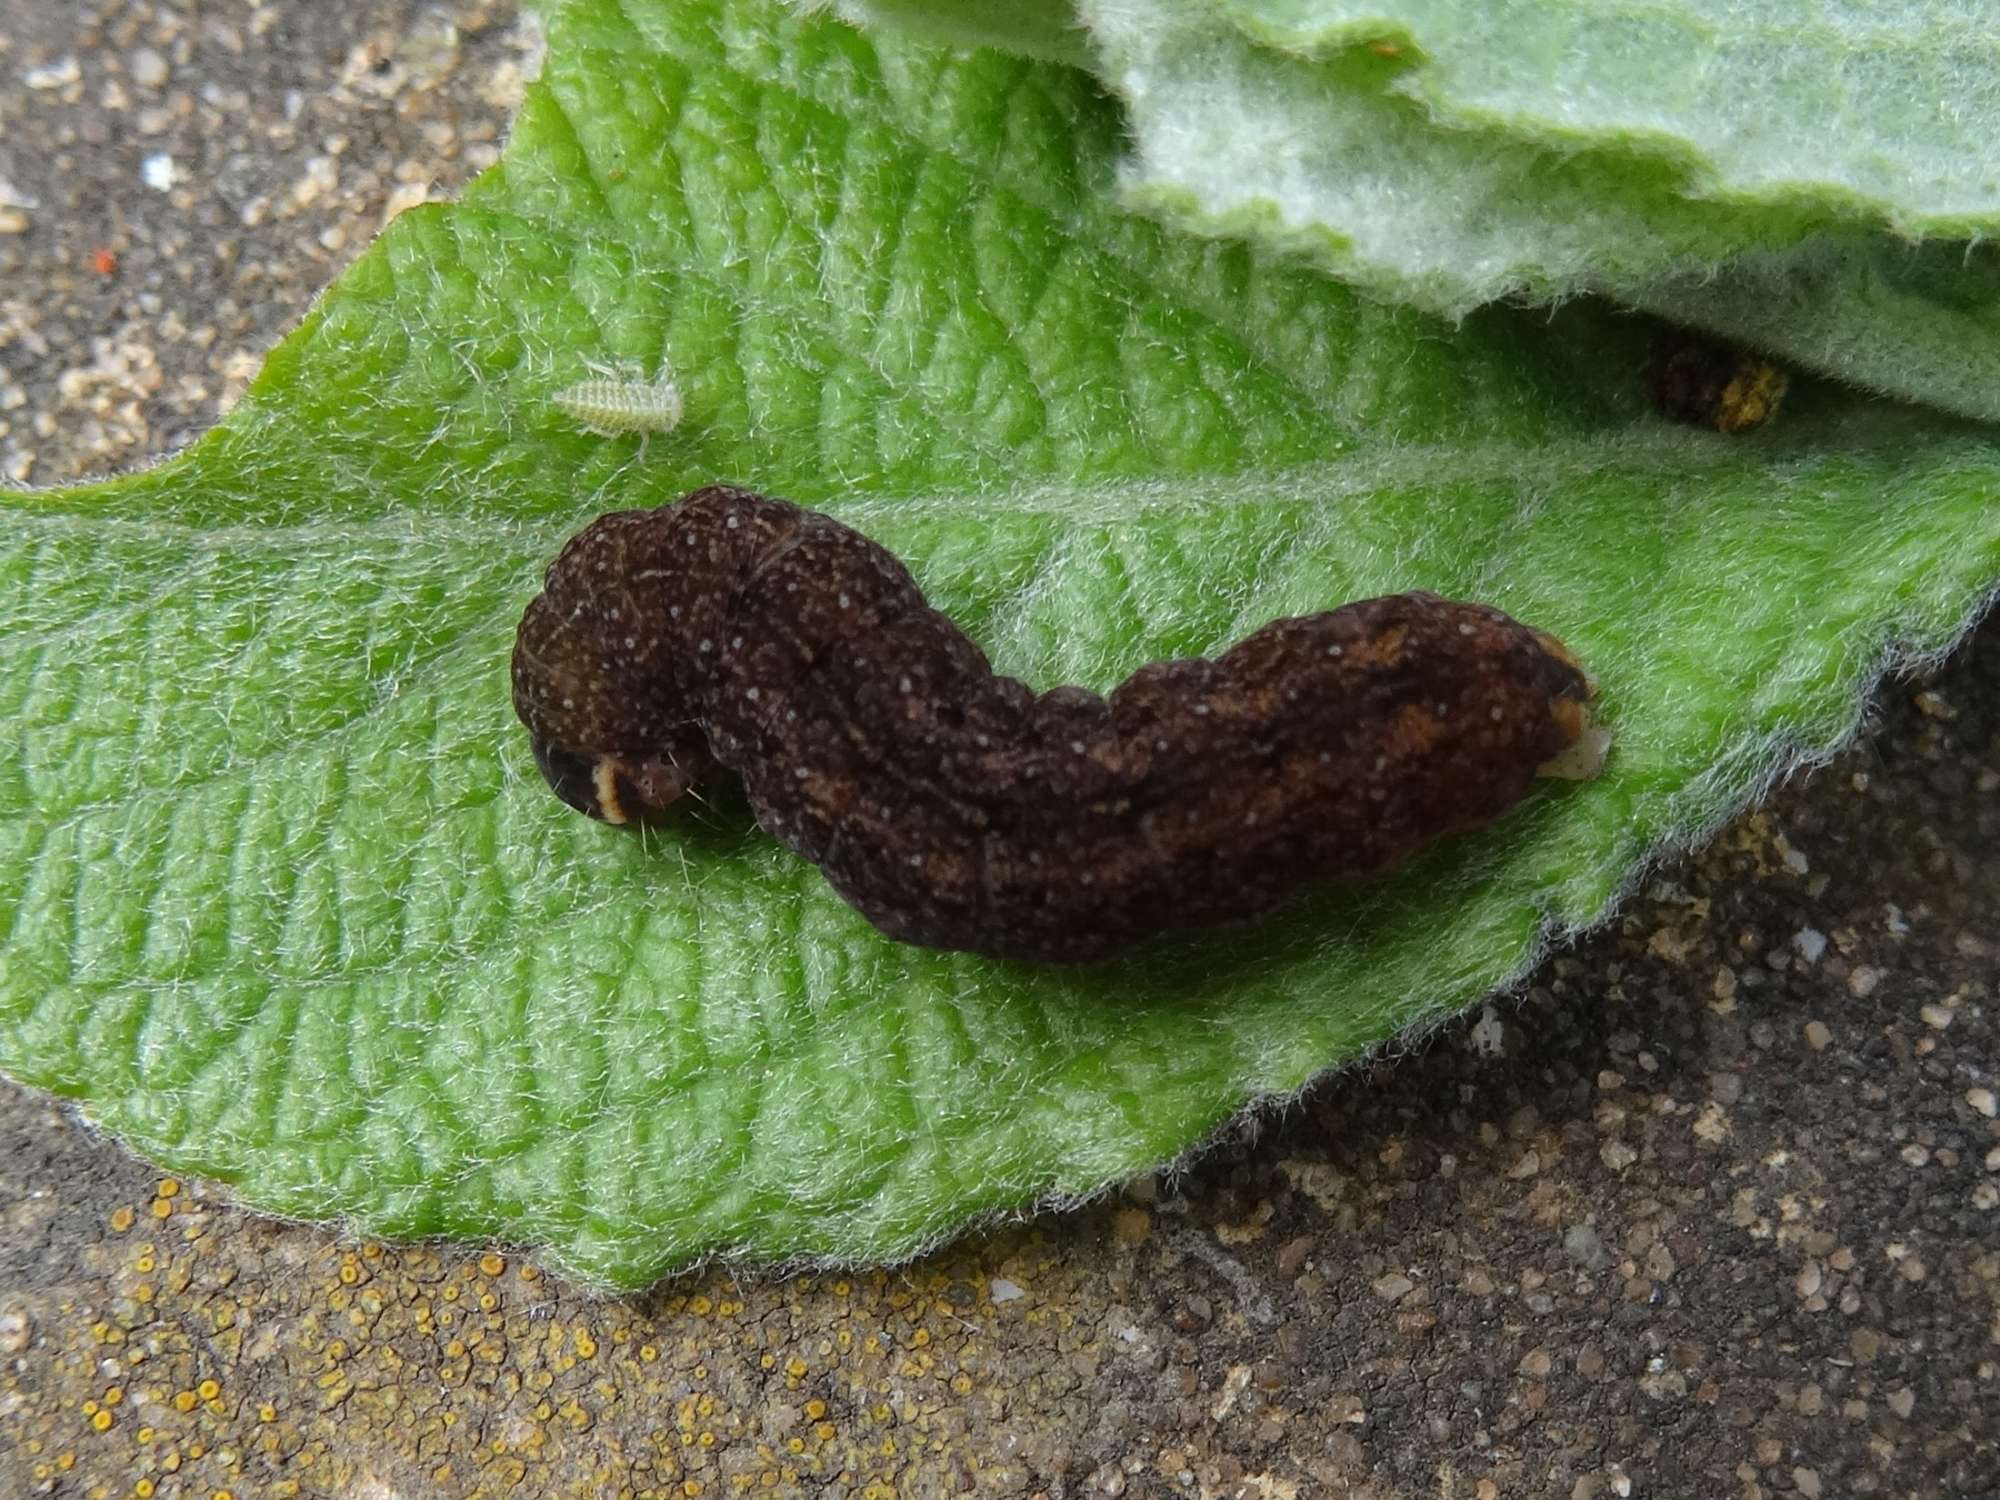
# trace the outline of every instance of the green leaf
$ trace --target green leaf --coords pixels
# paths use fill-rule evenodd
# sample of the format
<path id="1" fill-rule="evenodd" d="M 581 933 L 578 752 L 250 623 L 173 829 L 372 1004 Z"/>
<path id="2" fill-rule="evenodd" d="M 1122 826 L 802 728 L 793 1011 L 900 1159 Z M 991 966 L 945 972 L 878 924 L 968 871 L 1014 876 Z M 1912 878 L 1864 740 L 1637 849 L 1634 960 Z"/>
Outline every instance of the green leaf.
<path id="1" fill-rule="evenodd" d="M 1390 92 L 1421 103 L 1434 123 L 1453 129 L 1501 128 L 1518 138 L 1572 151 L 1605 149 L 1672 162 L 1686 177 L 1689 194 L 1748 207 L 1797 199 L 1842 206 L 1909 237 L 1973 235 L 1992 228 L 2000 211 L 1992 143 L 1981 130 L 1995 115 L 1992 19 L 1955 0 L 1895 0 L 1877 4 L 1745 7 L 1735 0 L 1565 0 L 1551 5 L 1472 0 L 1215 0 L 1242 34 L 1269 48 L 1324 63 L 1358 51 L 1397 53 Z"/>
<path id="2" fill-rule="evenodd" d="M 1651 855 L 1698 836 L 1782 769 L 1851 733 L 1866 684 L 1895 654 L 1942 649 L 2000 575 L 2000 450 L 1985 430 L 1804 383 L 1778 427 L 1742 442 L 1663 428 L 1635 397 L 1645 329 L 1601 307 L 1474 315 L 1455 331 L 1225 245 L 1180 240 L 1109 206 L 1121 121 L 1081 74 L 988 52 L 955 57 L 750 3 L 575 0 L 551 8 L 549 62 L 502 160 L 455 206 L 406 213 L 317 306 L 223 427 L 179 460 L 108 486 L 0 498 L 0 692 L 17 748 L 0 759 L 0 1067 L 80 1100 L 100 1123 L 161 1163 L 233 1182 L 252 1204 L 391 1234 L 443 1233 L 535 1243 L 577 1277 L 634 1286 L 706 1253 L 874 1260 L 906 1255 L 980 1215 L 1088 1192 L 1181 1153 L 1234 1115 L 1520 974 L 1548 940 L 1598 918 Z M 1570 641 L 1599 676 L 1617 747 L 1599 782 L 1541 791 L 1499 827 L 1440 848 L 1383 887 L 1322 894 L 1259 928 L 1180 939 L 1096 970 L 1039 969 L 889 945 L 724 796 L 690 825 L 642 840 L 584 821 L 547 794 L 507 701 L 512 627 L 560 540 L 600 510 L 658 502 L 717 477 L 830 508 L 897 550 L 1007 672 L 1106 687 L 1149 658 L 1219 648 L 1270 617 L 1412 586 L 1490 600 Z M 582 433 L 548 399 L 595 362 L 670 363 L 687 396 L 684 426 L 647 444 Z"/>
<path id="3" fill-rule="evenodd" d="M 1746 342 L 1843 379 L 1978 418 L 2000 417 L 2000 260 L 1983 241 L 2000 226 L 2000 99 L 1990 21 L 1949 0 L 1817 9 L 1810 25 L 1786 7 L 1748 8 L 1728 0 L 1570 0 L 1546 5 L 1454 0 L 1075 0 L 1102 78 L 1127 105 L 1134 145 L 1122 179 L 1127 203 L 1189 232 L 1234 237 L 1316 265 L 1375 296 L 1454 317 L 1499 298 L 1549 302 L 1593 292 Z M 1007 37 L 980 28 L 990 8 L 953 0 L 842 0 L 841 12 L 863 22 L 907 25 L 1048 55 L 1076 43 L 1050 16 Z"/>
<path id="4" fill-rule="evenodd" d="M 971 0 L 790 0 L 801 13 L 836 12 L 857 23 L 887 25 L 940 44 L 959 47 L 997 47 L 1026 57 L 1078 66 L 1090 65 L 1089 47 L 1070 0 L 1010 0 L 1006 5 L 975 3 Z"/>

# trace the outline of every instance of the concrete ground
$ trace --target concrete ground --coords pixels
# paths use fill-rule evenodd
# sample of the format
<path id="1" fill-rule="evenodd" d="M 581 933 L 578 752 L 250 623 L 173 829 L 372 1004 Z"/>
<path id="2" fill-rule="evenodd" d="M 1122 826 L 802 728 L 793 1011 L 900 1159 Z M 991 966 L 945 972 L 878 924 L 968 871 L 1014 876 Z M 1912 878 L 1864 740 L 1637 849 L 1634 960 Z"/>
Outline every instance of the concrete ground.
<path id="1" fill-rule="evenodd" d="M 968 1239 L 900 1271 L 780 1280 L 715 1270 L 627 1301 L 590 1300 L 500 1253 L 359 1243 L 236 1210 L 219 1190 L 162 1179 L 49 1100 L 0 1083 L 0 1494 L 123 1497 L 735 1496 L 743 1493 L 1459 1497 L 1985 1495 L 2000 1492 L 2000 1019 L 2000 630 L 1986 628 L 1930 681 L 1891 684 L 1862 743 L 1652 880 L 1619 923 L 1536 974 L 1523 999 L 1449 1029 L 1418 1054 L 1322 1085 L 1258 1137 L 1224 1145 L 1179 1179 Z M 493 158 L 531 53 L 502 1 L 0 0 L 0 474 L 42 485 L 126 468 L 196 437 L 392 206 L 453 189 Z"/>

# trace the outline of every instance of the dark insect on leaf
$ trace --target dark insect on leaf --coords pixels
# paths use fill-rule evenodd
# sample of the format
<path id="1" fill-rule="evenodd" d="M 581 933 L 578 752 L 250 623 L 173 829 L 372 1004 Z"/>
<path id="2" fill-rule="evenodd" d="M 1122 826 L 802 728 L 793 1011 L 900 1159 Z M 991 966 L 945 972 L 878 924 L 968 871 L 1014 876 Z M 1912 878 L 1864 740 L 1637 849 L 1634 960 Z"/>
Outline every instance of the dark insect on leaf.
<path id="1" fill-rule="evenodd" d="M 1775 415 L 1789 387 L 1789 376 L 1781 367 L 1756 352 L 1682 329 L 1671 329 L 1657 341 L 1646 374 L 1648 396 L 1657 410 L 1670 420 L 1731 434 L 1749 431 L 1765 424 Z"/>
<path id="2" fill-rule="evenodd" d="M 741 775 L 760 826 L 820 869 L 843 897 L 892 939 L 1007 958 L 1068 962 L 1098 958 L 1162 930 L 1233 921 L 1267 912 L 1308 883 L 1371 877 L 1440 835 L 1489 823 L 1522 797 L 1538 774 L 1592 775 L 1606 739 L 1588 723 L 1592 681 L 1562 644 L 1492 608 L 1411 592 L 1270 623 L 1218 657 L 1145 665 L 1106 697 L 1074 686 L 1040 692 L 992 671 L 982 650 L 928 603 L 904 566 L 879 544 L 826 516 L 740 489 L 711 486 L 661 509 L 606 514 L 569 541 L 522 620 L 513 659 L 514 701 L 546 778 L 565 803 L 612 823 L 647 824 L 670 814 L 701 779 L 721 771 Z"/>

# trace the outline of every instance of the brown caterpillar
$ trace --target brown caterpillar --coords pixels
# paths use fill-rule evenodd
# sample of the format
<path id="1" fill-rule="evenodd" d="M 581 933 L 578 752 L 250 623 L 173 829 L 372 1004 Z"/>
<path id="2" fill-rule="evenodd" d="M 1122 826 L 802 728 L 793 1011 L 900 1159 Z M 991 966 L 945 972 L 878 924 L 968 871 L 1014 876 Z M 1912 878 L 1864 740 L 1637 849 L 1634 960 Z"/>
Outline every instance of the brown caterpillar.
<path id="1" fill-rule="evenodd" d="M 1593 682 L 1562 644 L 1490 608 L 1413 592 L 1270 623 L 1221 656 L 1145 665 L 1106 698 L 1074 686 L 1038 693 L 991 670 L 983 651 L 926 601 L 902 563 L 875 542 L 826 516 L 740 489 L 715 485 L 663 508 L 602 515 L 564 546 L 522 619 L 512 661 L 514 701 L 545 777 L 565 803 L 614 824 L 655 822 L 717 767 L 740 774 L 761 827 L 806 859 L 869 921 L 898 941 L 1043 962 L 1093 960 L 1159 931 L 1231 921 L 1268 912 L 1306 883 L 1369 877 L 1440 835 L 1490 822 L 1524 795 L 1536 774 L 1591 775 L 1604 745 L 1588 721 Z"/>

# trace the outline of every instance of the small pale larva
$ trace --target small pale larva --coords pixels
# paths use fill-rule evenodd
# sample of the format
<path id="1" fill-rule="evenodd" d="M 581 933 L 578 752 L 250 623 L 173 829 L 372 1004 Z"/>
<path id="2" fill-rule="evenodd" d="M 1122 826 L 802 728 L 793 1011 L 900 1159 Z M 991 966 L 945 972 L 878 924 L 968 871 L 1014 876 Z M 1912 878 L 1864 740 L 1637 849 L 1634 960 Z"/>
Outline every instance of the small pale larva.
<path id="1" fill-rule="evenodd" d="M 663 365 L 657 375 L 646 380 L 636 366 L 625 366 L 614 372 L 602 372 L 552 394 L 550 401 L 586 429 L 603 436 L 642 435 L 642 450 L 652 434 L 672 432 L 678 425 L 683 413 L 682 397 L 669 369 Z"/>

